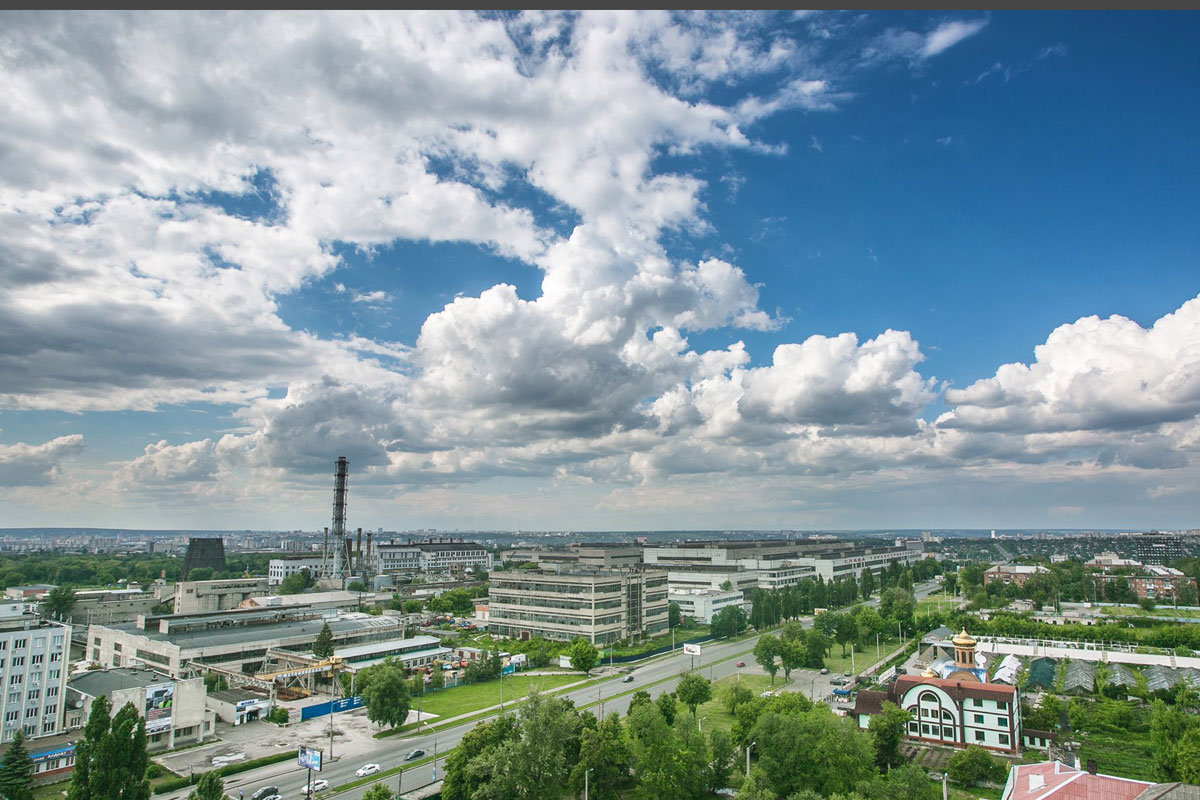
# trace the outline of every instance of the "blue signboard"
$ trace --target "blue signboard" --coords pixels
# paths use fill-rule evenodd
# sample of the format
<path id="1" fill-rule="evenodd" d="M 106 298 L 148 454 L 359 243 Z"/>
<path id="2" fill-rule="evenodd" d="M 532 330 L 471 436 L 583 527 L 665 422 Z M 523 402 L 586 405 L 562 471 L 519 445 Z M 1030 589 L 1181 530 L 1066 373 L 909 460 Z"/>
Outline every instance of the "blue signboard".
<path id="1" fill-rule="evenodd" d="M 511 665 L 502 667 L 502 674 L 507 675 L 515 673 L 515 667 Z"/>

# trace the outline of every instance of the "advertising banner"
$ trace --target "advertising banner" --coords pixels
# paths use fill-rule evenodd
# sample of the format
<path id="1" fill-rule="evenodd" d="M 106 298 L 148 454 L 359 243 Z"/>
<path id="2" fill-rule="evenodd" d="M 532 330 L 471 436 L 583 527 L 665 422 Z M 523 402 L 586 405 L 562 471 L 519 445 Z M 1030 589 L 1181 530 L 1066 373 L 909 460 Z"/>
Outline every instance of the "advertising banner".
<path id="1" fill-rule="evenodd" d="M 683 646 L 683 650 L 684 654 L 699 656 L 701 653 L 701 646 L 698 644 L 685 644 Z"/>
<path id="2" fill-rule="evenodd" d="M 298 763 L 301 768 L 311 769 L 320 772 L 322 769 L 322 761 L 323 751 L 319 749 L 305 746 L 298 747 Z"/>
<path id="3" fill-rule="evenodd" d="M 145 716 L 147 733 L 154 733 L 170 729 L 172 724 L 174 689 L 174 683 L 166 683 L 147 686 L 146 693 Z"/>

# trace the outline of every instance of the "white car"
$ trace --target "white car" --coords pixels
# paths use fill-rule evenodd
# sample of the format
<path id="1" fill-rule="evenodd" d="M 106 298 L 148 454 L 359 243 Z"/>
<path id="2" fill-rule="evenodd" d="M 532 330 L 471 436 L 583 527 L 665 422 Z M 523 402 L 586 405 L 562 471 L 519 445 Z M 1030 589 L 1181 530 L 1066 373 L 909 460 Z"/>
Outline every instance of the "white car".
<path id="1" fill-rule="evenodd" d="M 313 780 L 311 787 L 311 791 L 314 793 L 323 791 L 329 788 L 329 781 L 324 779 Z M 300 793 L 307 796 L 310 788 L 307 784 L 300 788 Z"/>
<path id="2" fill-rule="evenodd" d="M 356 776 L 361 777 L 378 773 L 381 769 L 379 764 L 370 763 L 365 765 L 356 771 Z"/>

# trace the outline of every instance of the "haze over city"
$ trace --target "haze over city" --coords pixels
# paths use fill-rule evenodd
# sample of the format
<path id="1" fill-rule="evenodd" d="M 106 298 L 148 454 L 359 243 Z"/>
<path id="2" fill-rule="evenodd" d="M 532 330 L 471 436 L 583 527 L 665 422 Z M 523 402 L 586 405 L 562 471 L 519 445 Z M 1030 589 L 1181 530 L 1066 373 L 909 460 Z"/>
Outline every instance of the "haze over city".
<path id="1" fill-rule="evenodd" d="M 0 28 L 0 69 L 7 99 L 0 143 L 0 497 L 5 526 L 313 530 L 328 525 L 333 462 L 350 461 L 350 524 L 370 529 L 559 530 L 1070 528 L 1195 529 L 1200 437 L 1200 109 L 1194 101 L 1199 58 L 1195 14 L 747 12 L 743 13 L 5 13 Z"/>

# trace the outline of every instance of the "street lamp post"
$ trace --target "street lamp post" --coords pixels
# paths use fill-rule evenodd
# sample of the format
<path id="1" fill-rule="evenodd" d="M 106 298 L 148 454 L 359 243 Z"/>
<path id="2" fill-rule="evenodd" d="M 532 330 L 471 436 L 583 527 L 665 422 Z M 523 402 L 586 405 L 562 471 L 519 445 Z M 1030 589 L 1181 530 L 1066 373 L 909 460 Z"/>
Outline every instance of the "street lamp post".
<path id="1" fill-rule="evenodd" d="M 750 752 L 752 748 L 756 745 L 756 742 L 752 742 L 747 745 L 746 750 L 746 777 L 749 778 L 750 764 Z"/>
<path id="2" fill-rule="evenodd" d="M 879 637 L 880 635 L 877 631 L 876 638 L 876 648 L 877 654 L 876 652 L 877 662 L 879 658 L 879 646 L 880 648 L 879 641 Z"/>
<path id="3" fill-rule="evenodd" d="M 585 780 L 584 795 L 583 800 L 588 800 L 589 788 L 589 773 L 595 768 L 590 768 L 585 771 Z"/>

